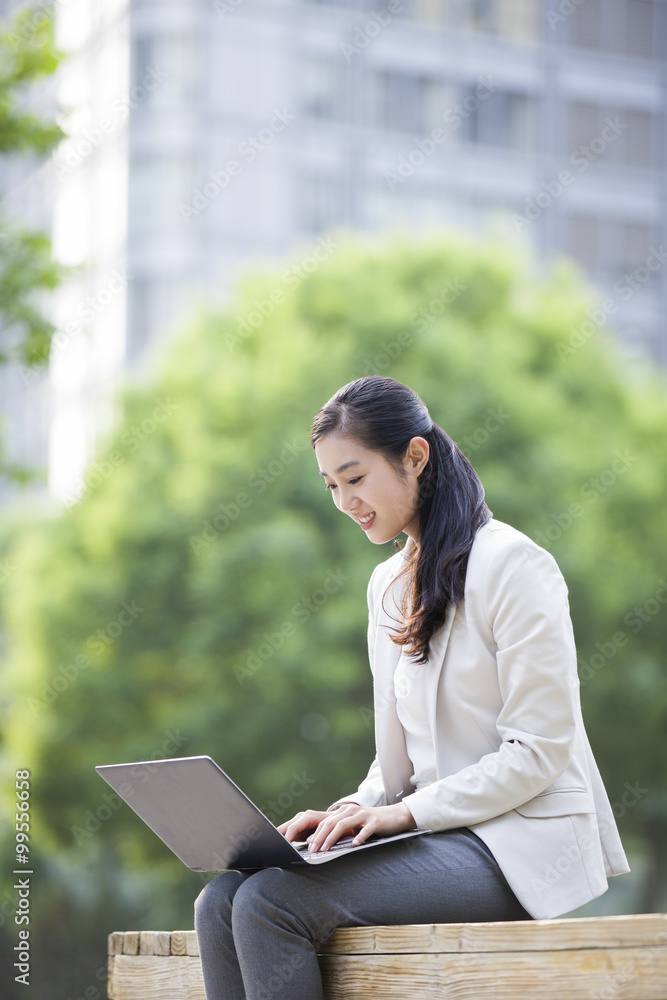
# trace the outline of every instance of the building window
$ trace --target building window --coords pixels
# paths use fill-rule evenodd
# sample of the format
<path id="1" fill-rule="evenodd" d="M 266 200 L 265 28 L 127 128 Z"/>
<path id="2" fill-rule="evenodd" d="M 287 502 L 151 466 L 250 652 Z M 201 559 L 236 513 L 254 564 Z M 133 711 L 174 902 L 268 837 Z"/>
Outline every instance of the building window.
<path id="1" fill-rule="evenodd" d="M 129 286 L 127 300 L 127 326 L 126 359 L 129 364 L 133 365 L 141 360 L 151 341 L 153 332 L 149 304 L 149 283 L 146 279 L 135 276 Z"/>
<path id="2" fill-rule="evenodd" d="M 659 141 L 660 123 L 658 118 L 650 113 L 645 111 L 628 110 L 623 114 L 628 126 L 623 136 L 624 141 L 620 148 L 622 152 L 624 161 L 627 166 L 644 168 L 659 166 L 662 158 L 659 154 Z"/>
<path id="3" fill-rule="evenodd" d="M 343 117 L 345 104 L 339 60 L 323 56 L 315 58 L 308 57 L 303 60 L 299 81 L 301 109 L 304 114 L 317 119 L 337 120 Z"/>
<path id="4" fill-rule="evenodd" d="M 297 190 L 298 219 L 300 231 L 313 235 L 325 232 L 341 222 L 343 218 L 343 194 L 340 176 L 320 173 L 304 174 L 298 179 Z"/>
<path id="5" fill-rule="evenodd" d="M 130 365 L 141 364 L 147 353 L 159 339 L 175 332 L 180 324 L 184 321 L 189 303 L 189 293 L 193 283 L 191 277 L 186 274 L 174 274 L 161 277 L 134 277 L 128 289 L 127 320 L 127 337 L 126 358 Z"/>
<path id="6" fill-rule="evenodd" d="M 438 27 L 452 27 L 451 6 L 451 0 L 413 0 L 412 13 L 412 17 L 421 24 Z"/>
<path id="7" fill-rule="evenodd" d="M 658 168 L 661 164 L 661 123 L 659 117 L 648 111 L 607 106 L 583 102 L 574 102 L 569 105 L 569 155 L 578 157 L 580 167 L 584 160 L 635 168 Z"/>
<path id="8" fill-rule="evenodd" d="M 450 29 L 472 31 L 492 34 L 521 42 L 535 42 L 539 36 L 539 5 L 533 0 L 413 0 L 412 15 L 415 20 L 422 24 Z"/>
<path id="9" fill-rule="evenodd" d="M 179 227 L 182 223 L 178 205 L 190 203 L 192 196 L 192 174 L 190 157 L 170 152 L 133 157 L 130 164 L 129 181 L 129 221 L 133 231 L 160 230 Z"/>
<path id="10" fill-rule="evenodd" d="M 378 78 L 378 117 L 380 126 L 390 130 L 411 132 L 419 134 L 423 133 L 422 116 L 422 78 L 414 75 L 391 71 L 382 71 Z"/>
<path id="11" fill-rule="evenodd" d="M 640 222 L 609 220 L 581 213 L 571 215 L 567 221 L 567 249 L 595 279 L 615 281 L 633 273 L 639 268 L 643 270 L 661 245 L 657 229 L 648 223 Z M 651 281 L 645 281 L 643 273 L 637 284 L 650 286 Z M 657 283 L 660 279 L 657 274 L 653 280 Z M 649 268 L 646 274 L 652 274 Z"/>
<path id="12" fill-rule="evenodd" d="M 636 58 L 662 58 L 664 51 L 664 5 L 655 0 L 586 0 L 564 18 L 563 22 L 570 44 L 579 47 L 621 54 Z"/>
<path id="13" fill-rule="evenodd" d="M 152 107 L 172 107 L 176 105 L 189 105 L 201 98 L 201 74 L 202 63 L 200 47 L 192 36 L 158 36 L 140 37 L 133 39 L 131 76 L 132 80 L 132 91 L 130 96 L 137 95 L 134 99 L 136 103 L 150 102 Z"/>
<path id="14" fill-rule="evenodd" d="M 469 143 L 495 145 L 523 151 L 536 148 L 536 100 L 524 93 L 509 91 L 492 91 L 479 81 L 462 86 L 434 78 L 386 70 L 376 77 L 375 117 L 379 127 L 424 136 L 439 127 Z"/>
<path id="15" fill-rule="evenodd" d="M 599 230 L 598 219 L 586 216 L 573 216 L 568 219 L 567 243 L 569 253 L 579 261 L 586 271 L 593 275 L 597 273 L 599 268 L 598 234 Z"/>
<path id="16" fill-rule="evenodd" d="M 534 99 L 523 93 L 508 91 L 497 91 L 486 96 L 485 100 L 475 100 L 476 86 L 471 85 L 463 90 L 460 100 L 464 110 L 468 105 L 472 107 L 470 114 L 464 118 L 461 128 L 461 137 L 471 143 L 501 146 L 520 151 L 529 151 L 536 146 L 536 103 Z"/>
<path id="17" fill-rule="evenodd" d="M 638 57 L 657 57 L 662 56 L 663 48 L 655 34 L 664 30 L 662 23 L 664 13 L 653 0 L 626 0 L 625 7 L 626 18 L 625 33 L 626 50 L 628 55 Z"/>
<path id="18" fill-rule="evenodd" d="M 427 134 L 437 127 L 442 127 L 447 110 L 451 107 L 455 96 L 455 89 L 440 79 L 414 74 L 385 70 L 378 74 L 375 81 L 376 95 L 376 121 L 379 126 L 394 131 L 401 131 L 419 135 Z"/>

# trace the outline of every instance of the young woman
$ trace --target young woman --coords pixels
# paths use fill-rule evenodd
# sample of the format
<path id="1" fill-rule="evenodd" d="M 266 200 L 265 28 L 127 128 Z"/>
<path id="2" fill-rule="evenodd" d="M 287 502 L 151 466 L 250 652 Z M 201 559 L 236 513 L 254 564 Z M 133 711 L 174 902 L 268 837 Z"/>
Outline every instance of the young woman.
<path id="1" fill-rule="evenodd" d="M 431 417 L 417 394 L 392 379 L 366 376 L 341 388 L 315 416 L 310 434 L 319 469 L 338 509 L 353 519 L 374 545 L 407 534 L 406 546 L 374 569 L 368 588 L 370 665 L 374 678 L 376 757 L 357 792 L 321 811 L 305 810 L 279 828 L 290 841 L 307 837 L 311 851 L 325 851 L 347 834 L 362 844 L 369 836 L 418 829 L 434 832 L 350 854 L 324 866 L 223 873 L 209 882 L 196 901 L 195 915 L 207 1000 L 318 1000 L 323 995 L 316 950 L 337 926 L 543 918 L 570 912 L 607 890 L 607 876 L 629 871 L 609 802 L 586 737 L 580 709 L 576 657 L 565 582 L 552 556 L 519 531 L 492 518 L 479 479 L 463 453 Z"/>

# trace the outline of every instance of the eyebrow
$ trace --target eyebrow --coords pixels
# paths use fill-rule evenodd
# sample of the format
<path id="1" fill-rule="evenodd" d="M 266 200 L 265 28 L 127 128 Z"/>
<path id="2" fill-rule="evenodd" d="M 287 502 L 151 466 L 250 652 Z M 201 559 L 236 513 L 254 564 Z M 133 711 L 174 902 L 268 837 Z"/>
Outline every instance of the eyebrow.
<path id="1" fill-rule="evenodd" d="M 357 460 L 351 460 L 341 465 L 336 471 L 337 474 L 339 474 L 348 468 L 352 466 L 358 465 L 361 463 Z M 329 474 L 323 471 L 321 471 L 318 473 L 322 476 L 328 476 Z"/>

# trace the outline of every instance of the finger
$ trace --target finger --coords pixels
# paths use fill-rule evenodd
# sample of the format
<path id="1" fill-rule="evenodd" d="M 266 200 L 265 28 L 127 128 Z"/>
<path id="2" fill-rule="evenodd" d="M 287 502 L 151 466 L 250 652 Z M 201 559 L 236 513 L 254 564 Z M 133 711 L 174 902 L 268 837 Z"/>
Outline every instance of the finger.
<path id="1" fill-rule="evenodd" d="M 318 827 L 309 845 L 309 850 L 313 853 L 319 850 L 327 850 L 344 836 L 359 828 L 363 823 L 363 817 L 356 813 L 337 820 L 325 820 Z"/>
<path id="2" fill-rule="evenodd" d="M 306 830 L 312 830 L 316 828 L 321 820 L 322 814 L 312 810 L 297 814 L 295 818 L 287 823 L 283 832 L 287 839 L 291 841 L 297 838 L 298 834 L 302 833 Z"/>
<path id="3" fill-rule="evenodd" d="M 375 832 L 373 828 L 374 824 L 369 821 L 358 831 L 353 840 L 353 845 L 356 846 L 366 842 L 369 837 Z"/>
<path id="4" fill-rule="evenodd" d="M 284 835 L 289 826 L 299 820 L 303 816 L 303 812 L 298 812 L 295 816 L 288 820 L 277 826 L 278 831 Z"/>

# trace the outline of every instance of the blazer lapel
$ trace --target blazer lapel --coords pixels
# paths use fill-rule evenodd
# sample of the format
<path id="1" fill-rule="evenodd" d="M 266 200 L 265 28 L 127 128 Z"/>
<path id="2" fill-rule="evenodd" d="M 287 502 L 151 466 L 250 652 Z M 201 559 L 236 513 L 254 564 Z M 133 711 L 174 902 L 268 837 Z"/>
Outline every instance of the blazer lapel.
<path id="1" fill-rule="evenodd" d="M 403 648 L 392 642 L 390 635 L 400 620 L 400 605 L 404 587 L 404 580 L 400 580 L 396 585 L 389 584 L 378 612 L 375 657 L 374 696 L 376 749 L 388 803 L 396 802 L 413 790 L 409 780 L 413 773 L 413 768 L 407 753 L 404 732 L 397 715 L 394 682 L 394 676 Z M 402 562 L 397 569 L 397 574 L 402 568 Z M 404 549 L 401 554 L 406 558 Z"/>
<path id="2" fill-rule="evenodd" d="M 438 737 L 437 708 L 439 685 L 441 675 L 457 609 L 451 602 L 448 607 L 443 625 L 433 636 L 430 643 L 429 662 L 423 666 L 428 672 L 428 702 L 429 724 L 435 755 L 437 773 L 440 774 L 438 755 L 439 742 Z"/>
<path id="3" fill-rule="evenodd" d="M 397 714 L 394 684 L 394 675 L 404 648 L 391 642 L 389 626 L 396 626 L 400 611 L 400 602 L 402 595 L 402 580 L 396 588 L 390 586 L 384 601 L 386 612 L 382 606 L 379 611 L 375 658 L 375 689 L 374 693 L 376 748 L 388 802 L 397 801 L 414 790 L 409 780 L 414 770 L 407 753 L 404 731 Z M 450 604 L 443 624 L 431 639 L 429 661 L 421 667 L 429 673 L 428 702 L 429 724 L 432 735 L 437 764 L 437 697 L 440 677 L 457 607 Z"/>

